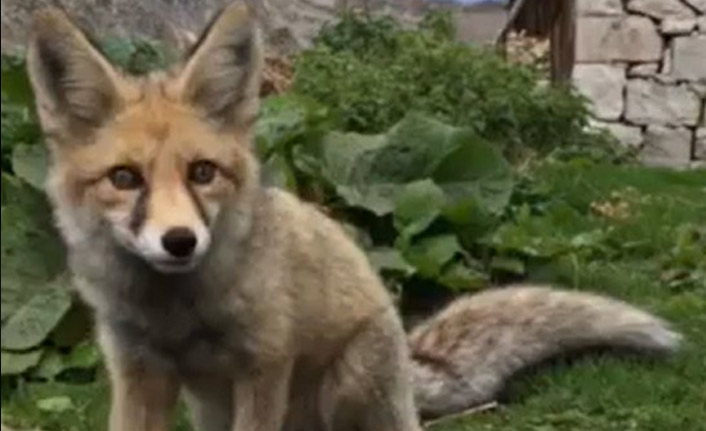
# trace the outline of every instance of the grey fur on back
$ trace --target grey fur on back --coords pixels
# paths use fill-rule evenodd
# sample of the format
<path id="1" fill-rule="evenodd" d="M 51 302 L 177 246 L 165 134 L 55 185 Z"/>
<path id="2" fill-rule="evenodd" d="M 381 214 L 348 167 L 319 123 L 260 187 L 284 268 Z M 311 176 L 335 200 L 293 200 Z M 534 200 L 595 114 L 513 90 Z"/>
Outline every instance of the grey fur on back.
<path id="1" fill-rule="evenodd" d="M 422 416 L 438 416 L 455 412 L 493 400 L 512 375 L 525 368 L 554 356 L 592 347 L 612 347 L 632 349 L 649 353 L 670 353 L 679 347 L 681 336 L 670 329 L 667 323 L 652 315 L 623 302 L 594 294 L 531 286 L 512 286 L 505 288 L 492 290 L 455 301 L 440 313 L 414 329 L 409 336 L 413 365 L 413 376 L 417 404 Z"/>

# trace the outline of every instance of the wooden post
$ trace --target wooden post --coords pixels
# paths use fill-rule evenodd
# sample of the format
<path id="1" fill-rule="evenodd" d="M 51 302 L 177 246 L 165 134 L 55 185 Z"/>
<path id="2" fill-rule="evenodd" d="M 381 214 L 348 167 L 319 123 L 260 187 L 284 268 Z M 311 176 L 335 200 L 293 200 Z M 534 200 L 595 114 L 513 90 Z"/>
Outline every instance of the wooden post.
<path id="1" fill-rule="evenodd" d="M 563 0 L 563 5 L 552 27 L 550 42 L 551 70 L 551 76 L 552 82 L 563 84 L 570 82 L 575 61 L 576 39 L 576 13 L 575 0 Z"/>

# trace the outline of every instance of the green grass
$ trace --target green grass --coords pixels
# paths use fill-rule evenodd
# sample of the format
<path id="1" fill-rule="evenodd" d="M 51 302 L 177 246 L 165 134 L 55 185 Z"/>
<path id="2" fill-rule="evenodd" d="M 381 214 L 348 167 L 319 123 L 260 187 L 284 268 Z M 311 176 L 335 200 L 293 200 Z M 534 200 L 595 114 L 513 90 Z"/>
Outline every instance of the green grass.
<path id="1" fill-rule="evenodd" d="M 635 187 L 640 202 L 629 220 L 611 225 L 614 236 L 622 241 L 623 252 L 617 256 L 575 264 L 554 263 L 537 274 L 536 278 L 612 295 L 648 309 L 673 322 L 675 327 L 685 335 L 686 342 L 682 352 L 667 361 L 648 361 L 635 358 L 619 358 L 606 354 L 588 358 L 569 364 L 561 364 L 521 378 L 510 385 L 510 400 L 498 409 L 439 424 L 433 431 L 508 431 L 702 431 L 706 430 L 706 279 L 702 278 L 688 288 L 671 287 L 663 278 L 665 269 L 660 263 L 671 254 L 682 226 L 695 224 L 706 227 L 706 172 L 702 170 L 682 173 L 636 168 L 597 167 L 582 172 L 559 169 L 544 177 L 553 193 L 579 207 L 609 197 L 612 191 Z M 706 261 L 706 254 L 701 254 L 702 266 Z"/>
<path id="2" fill-rule="evenodd" d="M 706 299 L 703 294 L 692 292 L 672 293 L 648 274 L 641 273 L 633 263 L 597 262 L 579 270 L 579 283 L 584 288 L 610 294 L 647 308 L 674 322 L 677 329 L 683 332 L 687 341 L 684 349 L 674 358 L 664 361 L 647 361 L 636 358 L 617 358 L 606 354 L 567 364 L 558 364 L 550 369 L 524 377 L 512 384 L 510 390 L 510 401 L 499 409 L 442 424 L 433 431 L 486 430 L 543 431 L 624 431 L 629 430 L 652 431 L 706 431 Z"/>
<path id="3" fill-rule="evenodd" d="M 644 168 L 596 166 L 581 167 L 562 165 L 544 170 L 535 180 L 551 197 L 568 203 L 582 213 L 586 229 L 601 225 L 607 233 L 608 252 L 571 257 L 535 267 L 530 278 L 609 294 L 648 309 L 668 319 L 685 335 L 686 343 L 681 352 L 669 360 L 649 361 L 633 357 L 619 358 L 607 354 L 588 357 L 573 363 L 562 363 L 519 378 L 510 385 L 508 400 L 498 409 L 435 425 L 432 431 L 629 431 L 706 431 L 706 276 L 702 272 L 706 256 L 705 244 L 683 244 L 684 229 L 706 227 L 706 171 L 674 172 Z M 12 391 L 3 390 L 2 422 L 29 429 L 35 427 L 48 431 L 92 431 L 104 429 L 107 412 L 108 389 L 102 377 L 97 383 L 78 385 L 40 383 L 26 384 Z M 622 220 L 603 220 L 589 211 L 591 202 L 608 200 L 617 190 L 619 198 L 629 202 L 629 218 Z M 176 422 L 178 431 L 189 430 L 182 416 Z"/>

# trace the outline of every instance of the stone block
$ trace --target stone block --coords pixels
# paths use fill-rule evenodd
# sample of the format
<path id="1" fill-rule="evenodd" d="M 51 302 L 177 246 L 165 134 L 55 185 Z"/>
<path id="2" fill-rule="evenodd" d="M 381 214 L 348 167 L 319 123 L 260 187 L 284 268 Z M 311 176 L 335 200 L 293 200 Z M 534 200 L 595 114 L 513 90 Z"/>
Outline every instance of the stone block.
<path id="1" fill-rule="evenodd" d="M 578 16 L 612 16 L 621 15 L 625 13 L 622 2 L 621 0 L 577 0 L 577 10 Z"/>
<path id="2" fill-rule="evenodd" d="M 615 61 L 638 62 L 651 62 L 660 61 L 663 49 L 663 40 L 652 20 L 648 18 L 639 16 L 628 16 L 624 17 L 587 17 L 578 19 L 577 24 L 576 49 L 576 62 L 608 62 Z"/>
<path id="3" fill-rule="evenodd" d="M 669 17 L 694 17 L 695 14 L 691 8 L 679 0 L 630 0 L 627 4 L 627 11 L 636 12 L 658 19 L 663 19 Z"/>
<path id="4" fill-rule="evenodd" d="M 694 17 L 689 18 L 671 17 L 666 17 L 661 23 L 660 29 L 661 33 L 667 35 L 671 36 L 676 35 L 683 35 L 691 33 L 697 26 L 697 19 Z"/>
<path id="5" fill-rule="evenodd" d="M 653 166 L 662 166 L 679 168 L 688 166 L 691 159 L 691 147 L 693 134 L 691 130 L 684 128 L 671 128 L 660 126 L 649 126 L 645 132 L 644 141 L 644 145 L 640 153 L 639 157 L 645 164 Z"/>
<path id="6" fill-rule="evenodd" d="M 617 120 L 623 113 L 624 105 L 623 90 L 626 82 L 625 69 L 625 65 L 579 64 L 574 67 L 574 84 L 579 91 L 591 101 L 592 112 L 596 118 L 604 120 Z"/>
<path id="7" fill-rule="evenodd" d="M 641 127 L 627 125 L 620 123 L 616 123 L 593 121 L 592 126 L 597 129 L 606 131 L 616 138 L 623 146 L 634 148 L 639 148 L 643 142 L 643 136 Z"/>
<path id="8" fill-rule="evenodd" d="M 671 75 L 677 79 L 703 82 L 706 83 L 706 35 L 701 35 L 690 37 L 678 37 L 673 40 L 672 45 L 672 68 Z"/>
<path id="9" fill-rule="evenodd" d="M 649 125 L 653 124 L 677 126 L 683 125 L 696 126 L 701 112 L 701 101 L 697 94 L 690 90 L 687 85 L 668 85 L 655 81 L 644 79 L 632 79 L 627 82 L 625 117 L 631 123 L 643 125 Z"/>
<path id="10" fill-rule="evenodd" d="M 706 0 L 684 0 L 685 2 L 702 13 L 702 14 L 706 14 Z"/>
<path id="11" fill-rule="evenodd" d="M 654 62 L 652 63 L 641 63 L 630 66 L 628 70 L 628 77 L 651 77 L 659 73 L 659 63 Z"/>

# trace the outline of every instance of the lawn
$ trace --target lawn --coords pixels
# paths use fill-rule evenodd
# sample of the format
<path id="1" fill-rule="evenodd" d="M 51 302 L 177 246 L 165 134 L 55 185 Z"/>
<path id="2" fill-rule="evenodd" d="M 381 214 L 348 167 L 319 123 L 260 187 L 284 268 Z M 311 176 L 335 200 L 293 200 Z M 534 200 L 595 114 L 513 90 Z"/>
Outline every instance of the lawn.
<path id="1" fill-rule="evenodd" d="M 666 361 L 648 361 L 602 355 L 552 367 L 519 379 L 510 386 L 509 400 L 498 409 L 441 424 L 432 429 L 440 431 L 481 430 L 548 431 L 699 431 L 706 430 L 706 282 L 703 277 L 706 255 L 703 236 L 697 250 L 701 266 L 676 277 L 687 277 L 701 271 L 700 278 L 688 288 L 675 287 L 667 269 L 660 271 L 658 262 L 669 260 L 684 224 L 706 226 L 706 172 L 674 173 L 636 168 L 599 168 L 588 174 L 554 182 L 554 192 L 576 202 L 608 198 L 611 192 L 630 185 L 646 200 L 630 217 L 614 226 L 623 242 L 624 250 L 618 259 L 596 260 L 580 266 L 561 268 L 550 277 L 536 276 L 543 279 L 615 296 L 646 308 L 670 320 L 685 335 L 686 343 L 679 355 Z"/>
<path id="2" fill-rule="evenodd" d="M 498 409 L 441 424 L 432 429 L 439 431 L 482 430 L 548 431 L 624 431 L 629 430 L 652 431 L 706 431 L 706 298 L 702 292 L 669 292 L 654 276 L 640 271 L 640 265 L 633 262 L 596 262 L 579 271 L 576 276 L 582 288 L 608 293 L 646 307 L 673 321 L 676 327 L 685 334 L 687 342 L 683 350 L 674 358 L 666 361 L 650 362 L 633 358 L 617 358 L 606 355 L 583 359 L 569 364 L 557 364 L 551 368 L 519 379 L 511 385 L 509 400 Z"/>
<path id="3" fill-rule="evenodd" d="M 618 358 L 607 354 L 592 356 L 568 363 L 558 363 L 519 378 L 511 384 L 506 397 L 497 409 L 436 424 L 431 429 L 437 431 L 484 430 L 545 431 L 706 431 L 706 248 L 705 223 L 706 207 L 706 171 L 674 172 L 648 168 L 601 165 L 573 166 L 561 163 L 537 173 L 535 184 L 555 200 L 576 209 L 581 216 L 567 224 L 555 219 L 557 230 L 544 230 L 545 240 L 552 241 L 571 230 L 573 237 L 598 230 L 604 233 L 599 246 L 608 250 L 590 255 L 572 255 L 535 265 L 529 271 L 529 278 L 612 295 L 646 308 L 670 320 L 685 336 L 686 342 L 681 352 L 669 360 L 648 361 L 633 357 Z M 2 421 L 18 429 L 40 429 L 48 431 L 92 431 L 104 429 L 108 393 L 104 378 L 100 376 L 96 382 L 84 384 L 26 383 L 10 393 L 3 388 Z M 594 203 L 610 203 L 617 213 L 599 209 Z M 190 430 L 181 417 L 176 428 L 181 431 Z"/>

